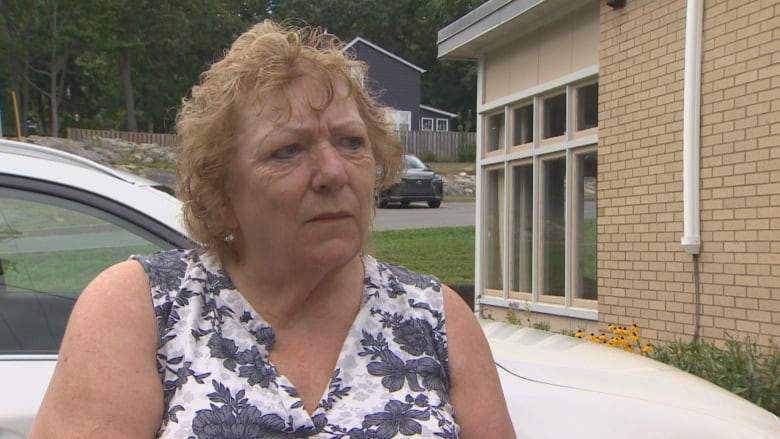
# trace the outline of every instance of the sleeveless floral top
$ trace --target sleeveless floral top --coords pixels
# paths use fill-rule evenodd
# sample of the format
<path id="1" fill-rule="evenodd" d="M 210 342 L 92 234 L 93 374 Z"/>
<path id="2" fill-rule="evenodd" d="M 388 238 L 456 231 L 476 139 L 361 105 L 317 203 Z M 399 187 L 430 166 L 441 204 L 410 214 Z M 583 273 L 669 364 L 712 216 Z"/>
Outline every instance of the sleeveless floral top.
<path id="1" fill-rule="evenodd" d="M 369 256 L 363 256 L 365 272 L 362 305 L 344 343 L 328 386 L 316 409 L 309 415 L 291 382 L 277 371 L 268 358 L 275 341 L 274 331 L 238 292 L 217 258 L 201 250 L 172 250 L 133 258 L 143 265 L 148 277 L 160 335 L 157 362 L 164 389 L 164 414 L 158 438 L 348 438 L 352 439 L 416 437 L 456 438 L 459 428 L 453 418 L 453 409 L 448 400 L 447 342 L 440 281 L 433 277 L 417 274 L 404 268 L 380 262 Z"/>

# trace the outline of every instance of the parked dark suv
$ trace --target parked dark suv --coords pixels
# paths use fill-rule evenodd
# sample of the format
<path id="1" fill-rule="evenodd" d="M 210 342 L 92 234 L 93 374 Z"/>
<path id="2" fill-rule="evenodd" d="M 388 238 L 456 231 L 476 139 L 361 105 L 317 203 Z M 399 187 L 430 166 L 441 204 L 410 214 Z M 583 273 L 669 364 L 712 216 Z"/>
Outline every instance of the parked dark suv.
<path id="1" fill-rule="evenodd" d="M 407 206 L 412 202 L 426 202 L 430 208 L 438 208 L 441 204 L 443 196 L 443 181 L 442 176 L 436 173 L 416 156 L 408 154 L 405 157 L 405 168 L 401 182 L 395 184 L 387 188 L 377 191 L 376 202 L 378 207 L 383 208 L 390 203 L 399 203 L 403 206 Z"/>

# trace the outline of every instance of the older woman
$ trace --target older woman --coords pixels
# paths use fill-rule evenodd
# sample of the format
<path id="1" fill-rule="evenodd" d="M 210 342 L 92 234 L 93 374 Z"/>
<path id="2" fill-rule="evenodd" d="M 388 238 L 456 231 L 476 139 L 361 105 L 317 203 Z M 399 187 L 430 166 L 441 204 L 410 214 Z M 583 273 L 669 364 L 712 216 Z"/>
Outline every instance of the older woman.
<path id="1" fill-rule="evenodd" d="M 223 59 L 211 66 L 184 105 L 177 121 L 179 190 L 190 235 L 204 247 L 136 256 L 103 272 L 86 288 L 74 309 L 52 380 L 31 437 L 166 437 L 175 438 L 312 437 L 387 438 L 408 436 L 506 438 L 514 435 L 490 352 L 473 313 L 457 294 L 434 278 L 378 261 L 367 255 L 375 185 L 386 185 L 398 177 L 403 148 L 385 119 L 385 114 L 360 83 L 365 67 L 343 55 L 337 40 L 314 29 L 287 28 L 265 21 L 240 36 Z"/>

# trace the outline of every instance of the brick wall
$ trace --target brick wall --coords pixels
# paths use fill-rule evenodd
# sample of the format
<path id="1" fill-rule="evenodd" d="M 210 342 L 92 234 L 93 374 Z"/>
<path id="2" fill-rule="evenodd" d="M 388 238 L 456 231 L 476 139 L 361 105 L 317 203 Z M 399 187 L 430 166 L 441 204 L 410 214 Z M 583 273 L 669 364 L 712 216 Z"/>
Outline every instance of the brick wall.
<path id="1" fill-rule="evenodd" d="M 695 324 L 694 259 L 682 250 L 680 240 L 683 231 L 682 176 L 683 91 L 686 0 L 644 0 L 628 2 L 624 9 L 614 10 L 602 4 L 600 20 L 599 125 L 599 318 L 602 331 L 608 323 L 640 325 L 646 341 L 691 340 Z M 701 227 L 702 251 L 699 259 L 701 336 L 711 341 L 750 337 L 767 346 L 771 337 L 780 343 L 780 46 L 780 4 L 776 1 L 707 0 L 704 7 L 701 114 Z"/>

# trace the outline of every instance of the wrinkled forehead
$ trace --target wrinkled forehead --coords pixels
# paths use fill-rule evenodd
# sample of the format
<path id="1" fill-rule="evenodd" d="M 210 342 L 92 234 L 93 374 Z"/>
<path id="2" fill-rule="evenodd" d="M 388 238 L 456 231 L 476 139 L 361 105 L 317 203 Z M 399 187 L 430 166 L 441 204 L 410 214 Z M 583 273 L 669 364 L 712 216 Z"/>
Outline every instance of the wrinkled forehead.
<path id="1" fill-rule="evenodd" d="M 267 119 L 274 125 L 283 125 L 292 118 L 311 113 L 321 113 L 335 103 L 346 101 L 355 102 L 353 91 L 347 81 L 343 79 L 331 78 L 325 75 L 307 75 L 295 79 L 287 83 L 268 90 L 263 94 L 255 94 L 254 99 L 249 98 L 244 106 L 248 111 L 247 117 Z"/>

